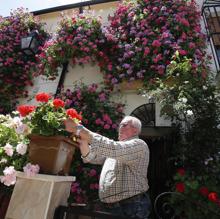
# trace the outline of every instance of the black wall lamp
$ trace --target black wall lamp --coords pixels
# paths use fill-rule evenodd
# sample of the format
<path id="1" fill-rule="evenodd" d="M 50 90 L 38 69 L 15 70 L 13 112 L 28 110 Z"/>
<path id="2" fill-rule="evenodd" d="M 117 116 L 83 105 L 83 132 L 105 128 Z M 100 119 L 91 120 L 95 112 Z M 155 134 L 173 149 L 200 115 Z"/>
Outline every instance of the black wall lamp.
<path id="1" fill-rule="evenodd" d="M 32 31 L 28 36 L 22 38 L 21 41 L 21 48 L 24 53 L 29 56 L 34 55 L 38 52 L 38 49 L 40 44 L 39 39 L 39 35 L 38 31 L 34 30 L 36 31 Z"/>

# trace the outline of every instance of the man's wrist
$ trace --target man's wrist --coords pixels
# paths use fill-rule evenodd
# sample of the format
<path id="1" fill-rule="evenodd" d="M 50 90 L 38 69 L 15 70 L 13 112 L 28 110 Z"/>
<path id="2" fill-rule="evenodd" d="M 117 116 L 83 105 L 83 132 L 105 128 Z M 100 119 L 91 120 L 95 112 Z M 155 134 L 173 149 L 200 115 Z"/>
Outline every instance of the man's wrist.
<path id="1" fill-rule="evenodd" d="M 83 159 L 87 158 L 90 153 L 90 151 L 88 151 L 87 154 L 83 155 L 81 155 L 82 160 Z"/>
<path id="2" fill-rule="evenodd" d="M 79 136 L 82 129 L 83 129 L 83 125 L 77 125 L 76 128 L 76 136 Z"/>

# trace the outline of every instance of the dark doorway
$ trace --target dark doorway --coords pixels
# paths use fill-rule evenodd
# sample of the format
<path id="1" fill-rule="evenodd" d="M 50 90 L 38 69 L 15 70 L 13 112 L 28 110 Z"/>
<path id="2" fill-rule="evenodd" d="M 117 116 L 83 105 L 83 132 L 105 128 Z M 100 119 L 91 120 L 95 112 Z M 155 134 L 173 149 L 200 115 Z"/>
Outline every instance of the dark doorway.
<path id="1" fill-rule="evenodd" d="M 150 151 L 150 159 L 148 171 L 149 191 L 152 203 L 153 203 L 155 199 L 159 194 L 168 190 L 168 184 L 167 186 L 168 181 L 172 176 L 172 169 L 170 163 L 169 158 L 171 154 L 174 140 L 173 130 L 172 127 L 162 127 L 156 126 L 155 109 L 155 103 L 150 103 L 148 104 L 144 104 L 136 108 L 131 114 L 131 115 L 136 117 L 141 120 L 142 124 L 142 131 L 140 137 L 142 139 L 147 143 Z M 155 217 L 152 215 L 153 219 Z"/>
<path id="2" fill-rule="evenodd" d="M 156 196 L 165 191 L 167 191 L 167 183 L 168 179 L 170 179 L 171 175 L 171 171 L 169 159 L 170 152 L 172 145 L 172 140 L 170 136 L 157 137 L 153 137 L 149 136 L 150 137 L 141 137 L 148 145 L 150 152 L 150 159 L 148 171 L 149 189 L 151 200 L 154 201 L 156 197 Z"/>

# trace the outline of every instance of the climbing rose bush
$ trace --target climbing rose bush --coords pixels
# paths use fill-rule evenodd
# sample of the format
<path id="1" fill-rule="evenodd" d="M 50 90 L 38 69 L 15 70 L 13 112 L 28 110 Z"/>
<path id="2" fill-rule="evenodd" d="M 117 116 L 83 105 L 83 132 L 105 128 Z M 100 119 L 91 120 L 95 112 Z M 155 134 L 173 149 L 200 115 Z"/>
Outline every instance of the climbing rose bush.
<path id="1" fill-rule="evenodd" d="M 48 34 L 43 29 L 44 25 L 35 17 L 30 13 L 21 8 L 14 11 L 7 17 L 0 17 L 0 113 L 6 113 L 13 109 L 16 103 L 16 99 L 22 97 L 27 97 L 28 94 L 26 90 L 26 86 L 32 86 L 32 80 L 34 76 L 34 69 L 36 65 L 36 60 L 35 56 L 26 56 L 21 50 L 21 38 L 29 35 L 32 30 L 37 30 L 39 33 L 39 41 L 42 42 L 47 38 Z"/>
<path id="2" fill-rule="evenodd" d="M 101 68 L 105 74 L 105 79 L 106 83 L 115 85 L 125 80 L 129 82 L 140 79 L 146 84 L 154 83 L 154 78 L 166 78 L 166 67 L 170 62 L 173 55 L 178 51 L 181 57 L 187 56 L 192 59 L 193 67 L 195 71 L 193 71 L 192 77 L 201 76 L 206 78 L 206 73 L 204 64 L 206 57 L 204 49 L 205 47 L 205 37 L 201 30 L 200 22 L 201 18 L 200 13 L 194 0 L 184 1 L 186 0 L 169 0 L 165 1 L 159 0 L 139 0 L 135 1 L 124 1 L 120 3 L 114 15 L 109 18 L 110 25 L 105 28 L 105 35 L 109 44 L 106 65 L 103 65 Z M 198 67 L 205 70 L 198 72 L 195 69 Z"/>

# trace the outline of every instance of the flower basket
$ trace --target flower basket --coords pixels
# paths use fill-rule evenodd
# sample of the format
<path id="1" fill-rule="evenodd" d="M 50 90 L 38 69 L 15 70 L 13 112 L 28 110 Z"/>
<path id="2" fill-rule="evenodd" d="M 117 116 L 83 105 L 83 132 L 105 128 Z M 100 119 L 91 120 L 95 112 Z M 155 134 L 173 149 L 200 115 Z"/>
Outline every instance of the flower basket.
<path id="1" fill-rule="evenodd" d="M 68 138 L 63 136 L 49 136 L 35 135 L 31 134 L 33 135 L 29 135 L 30 142 L 29 147 L 29 158 L 32 164 L 38 164 L 40 167 L 40 172 L 45 174 L 60 175 L 68 175 L 74 152 L 75 152 L 75 146 L 77 146 L 77 143 L 72 141 Z"/>
<path id="2" fill-rule="evenodd" d="M 143 81 L 139 80 L 135 80 L 131 82 L 129 82 L 125 80 L 123 80 L 119 85 L 119 89 L 122 90 L 137 90 L 142 88 L 143 86 Z"/>
<path id="3" fill-rule="evenodd" d="M 172 87 L 180 84 L 181 82 L 179 77 L 170 76 L 168 77 L 167 78 L 164 82 L 164 84 L 168 87 Z"/>

